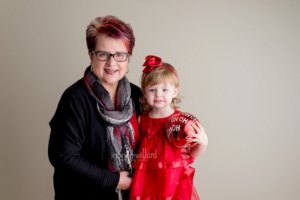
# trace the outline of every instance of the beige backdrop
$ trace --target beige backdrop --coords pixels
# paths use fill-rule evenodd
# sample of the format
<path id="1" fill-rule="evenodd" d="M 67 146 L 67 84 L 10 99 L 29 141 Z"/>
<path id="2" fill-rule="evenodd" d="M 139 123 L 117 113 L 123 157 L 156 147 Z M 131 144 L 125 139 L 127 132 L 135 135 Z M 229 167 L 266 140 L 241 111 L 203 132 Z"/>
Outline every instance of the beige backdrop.
<path id="1" fill-rule="evenodd" d="M 53 169 L 48 160 L 47 148 L 50 129 L 48 123 L 53 115 L 62 92 L 71 84 L 83 76 L 84 69 L 90 64 L 85 41 L 85 28 L 94 17 L 110 14 L 115 15 L 132 25 L 136 38 L 136 44 L 130 64 L 129 80 L 138 85 L 145 56 L 149 54 L 159 55 L 178 69 L 181 82 L 181 94 L 185 97 L 181 105 L 181 110 L 195 114 L 206 129 L 209 139 L 209 146 L 205 154 L 197 159 L 193 166 L 196 167 L 195 184 L 202 200 L 265 200 L 300 200 L 300 136 L 298 123 L 300 116 L 300 38 L 300 2 L 295 0 L 242 0 L 238 1 L 214 0 L 210 1 L 174 0 L 155 1 L 129 0 L 125 1 L 101 0 L 86 1 L 64 0 L 0 0 L 0 59 L 1 65 L 0 78 L 0 92 L 1 96 L 0 113 L 0 200 L 52 200 L 54 195 L 52 181 Z"/>

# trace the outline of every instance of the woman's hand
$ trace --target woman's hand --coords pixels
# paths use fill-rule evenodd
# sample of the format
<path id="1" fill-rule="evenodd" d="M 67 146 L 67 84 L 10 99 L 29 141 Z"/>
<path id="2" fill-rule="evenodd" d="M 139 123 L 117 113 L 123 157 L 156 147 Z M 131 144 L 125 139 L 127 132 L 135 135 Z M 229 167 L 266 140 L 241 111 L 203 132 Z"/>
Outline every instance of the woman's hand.
<path id="1" fill-rule="evenodd" d="M 132 180 L 132 178 L 128 176 L 131 174 L 127 171 L 120 171 L 122 172 L 118 172 L 120 173 L 120 177 L 119 182 L 116 189 L 122 190 L 126 190 L 130 188 Z"/>
<path id="2" fill-rule="evenodd" d="M 204 153 L 207 147 L 208 143 L 208 138 L 204 128 L 201 126 L 199 122 L 196 122 L 196 124 L 193 123 L 191 124 L 194 129 L 196 132 L 197 133 L 189 132 L 189 133 L 187 137 L 187 141 L 190 142 L 194 142 L 198 144 L 196 145 L 188 148 L 190 156 L 194 157 L 194 158 L 199 156 Z"/>

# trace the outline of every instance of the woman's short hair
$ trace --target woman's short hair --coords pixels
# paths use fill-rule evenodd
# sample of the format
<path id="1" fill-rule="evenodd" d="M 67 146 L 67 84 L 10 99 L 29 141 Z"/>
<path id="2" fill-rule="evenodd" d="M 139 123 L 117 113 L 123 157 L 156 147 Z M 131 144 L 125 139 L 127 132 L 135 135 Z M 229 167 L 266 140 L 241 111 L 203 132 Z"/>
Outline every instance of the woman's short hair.
<path id="1" fill-rule="evenodd" d="M 86 37 L 87 47 L 89 51 L 90 52 L 95 50 L 98 40 L 97 42 L 99 34 L 104 34 L 108 36 L 113 38 L 122 40 L 127 48 L 129 54 L 132 55 L 132 53 L 135 43 L 135 38 L 131 26 L 123 21 L 114 16 L 109 15 L 102 17 L 98 17 L 91 21 L 86 30 Z"/>

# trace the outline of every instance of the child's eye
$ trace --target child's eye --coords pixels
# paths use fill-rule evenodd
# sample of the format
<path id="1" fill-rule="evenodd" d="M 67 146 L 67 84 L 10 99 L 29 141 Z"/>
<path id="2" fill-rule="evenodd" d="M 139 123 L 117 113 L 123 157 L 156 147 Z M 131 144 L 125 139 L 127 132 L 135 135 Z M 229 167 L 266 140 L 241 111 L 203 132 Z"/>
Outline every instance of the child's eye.
<path id="1" fill-rule="evenodd" d="M 156 90 L 154 89 L 149 89 L 149 92 L 154 92 Z"/>
<path id="2" fill-rule="evenodd" d="M 163 92 L 167 92 L 169 90 L 167 89 L 163 89 Z"/>

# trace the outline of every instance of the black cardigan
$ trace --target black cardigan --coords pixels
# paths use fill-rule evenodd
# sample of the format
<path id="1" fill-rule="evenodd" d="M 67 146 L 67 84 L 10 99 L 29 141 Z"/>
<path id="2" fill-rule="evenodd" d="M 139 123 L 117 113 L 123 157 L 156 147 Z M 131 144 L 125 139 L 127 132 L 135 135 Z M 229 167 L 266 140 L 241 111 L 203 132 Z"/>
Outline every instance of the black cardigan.
<path id="1" fill-rule="evenodd" d="M 96 108 L 96 102 L 90 94 L 87 89 L 82 78 L 65 90 L 60 100 L 56 111 L 50 123 L 51 130 L 49 142 L 48 153 L 49 159 L 54 168 L 54 178 L 55 200 L 65 200 L 69 199 L 76 200 L 82 200 L 107 199 L 112 200 L 118 198 L 115 189 L 119 180 L 119 173 L 115 173 L 108 170 L 107 165 L 107 153 L 105 127 Z M 131 83 L 131 95 L 134 101 L 137 117 L 141 114 L 138 99 L 142 94 L 140 88 Z"/>

